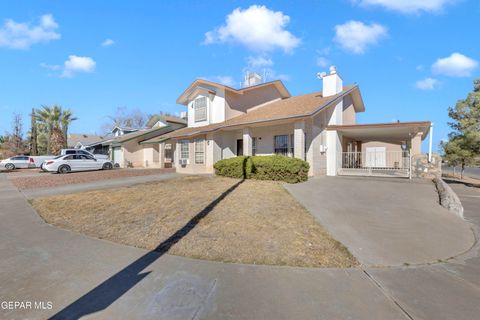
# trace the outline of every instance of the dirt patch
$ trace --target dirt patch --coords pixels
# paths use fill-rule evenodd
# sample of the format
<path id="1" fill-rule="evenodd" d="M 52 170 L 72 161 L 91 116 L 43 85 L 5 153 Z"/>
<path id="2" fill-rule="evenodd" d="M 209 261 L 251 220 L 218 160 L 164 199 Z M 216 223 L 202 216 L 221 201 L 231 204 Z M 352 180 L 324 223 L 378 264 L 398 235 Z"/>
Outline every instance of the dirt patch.
<path id="1" fill-rule="evenodd" d="M 38 188 L 53 187 L 71 184 L 85 183 L 94 181 L 115 179 L 119 178 L 139 176 L 153 175 L 172 172 L 175 172 L 175 169 L 114 169 L 116 170 L 79 172 L 74 172 L 67 174 L 44 173 L 40 175 L 27 177 L 18 176 L 10 176 L 9 178 L 16 187 L 21 190 Z"/>
<path id="2" fill-rule="evenodd" d="M 356 267 L 357 262 L 344 246 L 332 238 L 326 231 L 278 182 L 245 180 L 228 193 L 225 192 L 240 181 L 228 178 L 192 176 L 166 181 L 138 185 L 129 187 L 34 199 L 33 204 L 42 217 L 48 222 L 61 227 L 74 230 L 91 236 L 152 250 L 156 248 L 189 223 L 193 228 L 181 235 L 181 239 L 169 249 L 170 254 L 217 261 L 256 264 L 302 266 L 309 267 Z M 197 214 L 202 212 L 206 214 L 201 220 L 193 219 Z M 215 199 L 223 199 L 217 203 Z"/>

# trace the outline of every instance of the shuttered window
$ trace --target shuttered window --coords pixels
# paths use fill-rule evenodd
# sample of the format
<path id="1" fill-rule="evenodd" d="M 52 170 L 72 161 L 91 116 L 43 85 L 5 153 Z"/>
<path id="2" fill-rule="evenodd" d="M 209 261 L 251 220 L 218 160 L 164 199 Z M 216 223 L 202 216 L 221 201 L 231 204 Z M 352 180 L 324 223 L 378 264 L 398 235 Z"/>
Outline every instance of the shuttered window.
<path id="1" fill-rule="evenodd" d="M 195 122 L 204 121 L 208 120 L 207 119 L 207 98 L 205 97 L 200 97 L 194 100 L 194 118 Z"/>

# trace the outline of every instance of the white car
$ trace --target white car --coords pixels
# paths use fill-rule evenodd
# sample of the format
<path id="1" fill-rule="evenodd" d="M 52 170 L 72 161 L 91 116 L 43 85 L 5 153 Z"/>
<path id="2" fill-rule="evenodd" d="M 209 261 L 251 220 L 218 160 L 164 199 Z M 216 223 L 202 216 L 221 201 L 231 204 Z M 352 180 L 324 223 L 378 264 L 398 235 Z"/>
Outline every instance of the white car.
<path id="1" fill-rule="evenodd" d="M 7 170 L 13 170 L 17 168 L 35 168 L 35 164 L 33 160 L 33 159 L 28 156 L 14 156 L 0 161 L 0 167 L 4 167 Z"/>
<path id="2" fill-rule="evenodd" d="M 113 165 L 111 161 L 104 159 L 96 159 L 90 156 L 83 155 L 79 154 L 74 154 L 72 155 L 60 155 L 53 159 L 47 161 L 43 164 L 42 169 L 49 172 L 67 173 L 75 171 L 102 170 L 109 170 L 113 168 Z"/>
<path id="3" fill-rule="evenodd" d="M 80 154 L 83 155 L 90 156 L 97 159 L 107 159 L 109 158 L 108 155 L 98 154 L 94 154 L 86 150 L 82 149 L 77 149 L 73 148 L 75 149 L 61 149 L 60 155 Z"/>

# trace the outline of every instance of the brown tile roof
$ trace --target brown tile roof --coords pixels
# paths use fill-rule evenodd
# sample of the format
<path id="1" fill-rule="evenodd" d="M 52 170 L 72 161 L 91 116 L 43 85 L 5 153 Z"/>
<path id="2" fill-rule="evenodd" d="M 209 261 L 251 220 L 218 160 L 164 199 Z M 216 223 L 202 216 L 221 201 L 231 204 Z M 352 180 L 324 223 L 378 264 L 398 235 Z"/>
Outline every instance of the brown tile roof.
<path id="1" fill-rule="evenodd" d="M 344 87 L 343 91 L 336 95 L 328 97 L 323 97 L 321 92 L 316 92 L 299 96 L 295 96 L 270 103 L 249 112 L 230 119 L 224 122 L 212 124 L 200 127 L 190 127 L 179 129 L 163 136 L 167 138 L 174 138 L 178 137 L 191 136 L 216 130 L 222 128 L 238 125 L 242 125 L 300 117 L 309 116 L 321 110 L 335 100 L 349 93 L 359 87 L 355 85 Z"/>

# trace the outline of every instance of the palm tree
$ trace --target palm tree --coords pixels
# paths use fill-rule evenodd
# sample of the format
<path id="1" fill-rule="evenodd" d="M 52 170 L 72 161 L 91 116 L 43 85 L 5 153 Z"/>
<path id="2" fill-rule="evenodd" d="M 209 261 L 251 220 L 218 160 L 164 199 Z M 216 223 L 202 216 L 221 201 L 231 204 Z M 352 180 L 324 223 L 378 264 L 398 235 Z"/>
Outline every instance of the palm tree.
<path id="1" fill-rule="evenodd" d="M 51 148 L 51 143 L 50 141 L 54 126 L 53 117 L 53 109 L 47 106 L 42 106 L 42 109 L 37 110 L 36 113 L 36 117 L 40 124 L 42 124 L 46 127 L 47 135 L 47 151 L 46 149 L 47 154 L 50 154 Z"/>
<path id="2" fill-rule="evenodd" d="M 67 147 L 68 128 L 71 122 L 78 119 L 73 117 L 73 113 L 69 109 L 63 110 L 61 106 L 55 105 L 51 107 L 46 106 L 42 106 L 42 109 L 36 111 L 36 117 L 39 122 L 39 124 L 44 125 L 47 129 L 47 154 L 51 153 L 53 150 L 57 151 L 63 147 Z M 55 132 L 55 139 L 52 139 L 52 136 Z"/>
<path id="3" fill-rule="evenodd" d="M 68 135 L 68 129 L 71 122 L 77 120 L 78 118 L 73 116 L 73 112 L 69 109 L 65 109 L 61 114 L 60 118 L 61 128 L 63 134 L 64 140 L 64 145 L 65 149 L 67 147 Z"/>

